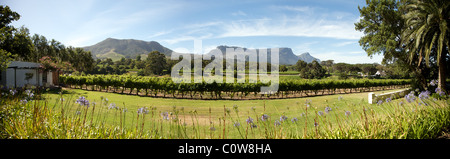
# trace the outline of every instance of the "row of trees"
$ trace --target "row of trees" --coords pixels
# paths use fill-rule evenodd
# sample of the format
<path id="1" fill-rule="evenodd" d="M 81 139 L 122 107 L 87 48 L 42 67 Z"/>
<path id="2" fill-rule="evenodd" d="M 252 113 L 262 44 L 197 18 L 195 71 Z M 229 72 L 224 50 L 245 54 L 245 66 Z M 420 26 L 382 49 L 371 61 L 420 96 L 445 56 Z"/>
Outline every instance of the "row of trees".
<path id="1" fill-rule="evenodd" d="M 120 60 L 114 61 L 110 58 L 102 59 L 97 59 L 94 63 L 94 68 L 90 71 L 84 73 L 91 74 L 110 74 L 121 75 L 128 72 L 128 70 L 133 70 L 137 71 L 137 74 L 141 76 L 156 75 L 161 75 L 170 74 L 171 67 L 176 64 L 177 60 L 170 60 L 163 54 L 157 51 L 153 51 L 148 54 L 147 58 L 143 59 L 141 55 L 137 55 L 136 59 L 122 58 Z"/>
<path id="2" fill-rule="evenodd" d="M 94 66 L 94 62 L 91 53 L 81 48 L 67 47 L 60 42 L 53 39 L 48 41 L 46 37 L 36 34 L 31 36 L 28 29 L 24 26 L 17 28 L 11 25 L 11 22 L 16 21 L 20 19 L 20 15 L 12 10 L 7 6 L 0 5 L 0 12 L 0 57 L 6 60 L 2 60 L 2 70 L 7 67 L 8 62 L 12 60 L 26 61 L 33 62 L 37 62 L 44 57 L 51 57 L 51 59 L 57 63 L 63 64 L 63 62 L 70 63 L 73 69 L 77 71 L 90 71 Z"/>
<path id="3" fill-rule="evenodd" d="M 336 63 L 332 60 L 322 61 L 320 62 L 314 61 L 309 64 L 303 61 L 299 60 L 295 65 L 291 66 L 281 66 L 280 71 L 284 71 L 281 68 L 287 67 L 285 71 L 290 70 L 299 72 L 300 77 L 308 79 L 319 79 L 333 74 L 345 79 L 350 75 L 358 77 L 370 77 L 374 75 L 377 71 L 384 72 L 383 76 L 387 78 L 399 79 L 400 78 L 410 78 L 409 73 L 404 71 L 405 70 L 397 69 L 398 65 L 396 63 L 388 65 L 381 65 L 376 63 L 370 64 L 354 64 L 340 63 Z"/>

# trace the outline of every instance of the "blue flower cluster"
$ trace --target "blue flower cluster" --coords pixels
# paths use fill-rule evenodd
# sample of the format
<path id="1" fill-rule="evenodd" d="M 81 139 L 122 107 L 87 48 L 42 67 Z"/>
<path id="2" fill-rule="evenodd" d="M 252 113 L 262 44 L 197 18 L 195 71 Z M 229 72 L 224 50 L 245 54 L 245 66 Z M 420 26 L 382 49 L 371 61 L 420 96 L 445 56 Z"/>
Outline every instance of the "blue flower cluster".
<path id="1" fill-rule="evenodd" d="M 438 95 L 442 97 L 445 96 L 445 92 L 440 89 L 442 88 L 436 88 L 435 91 L 435 93 L 440 94 Z"/>
<path id="2" fill-rule="evenodd" d="M 294 123 L 298 121 L 299 120 L 295 117 L 291 119 L 292 123 Z"/>
<path id="3" fill-rule="evenodd" d="M 347 116 L 351 115 L 351 112 L 350 111 L 346 111 L 345 114 Z"/>
<path id="4" fill-rule="evenodd" d="M 267 114 L 263 114 L 261 117 L 261 120 L 264 121 L 268 120 L 269 116 Z"/>
<path id="5" fill-rule="evenodd" d="M 118 107 L 117 107 L 115 103 L 111 103 L 108 108 L 109 109 L 116 109 L 116 110 L 120 108 Z"/>
<path id="6" fill-rule="evenodd" d="M 332 111 L 332 108 L 328 107 L 325 108 L 325 113 L 330 113 L 328 112 Z"/>
<path id="7" fill-rule="evenodd" d="M 246 120 L 247 124 L 249 124 L 253 123 L 253 119 L 250 117 Z"/>
<path id="8" fill-rule="evenodd" d="M 142 108 L 138 108 L 137 113 L 140 114 L 148 114 L 149 110 L 145 107 L 140 107 Z"/>
<path id="9" fill-rule="evenodd" d="M 274 125 L 277 126 L 281 125 L 280 121 L 276 120 L 275 119 Z"/>
<path id="10" fill-rule="evenodd" d="M 432 94 L 427 90 L 428 91 L 422 91 L 419 95 L 418 97 L 422 100 L 424 99 L 428 99 L 430 96 L 428 95 Z"/>
<path id="11" fill-rule="evenodd" d="M 386 103 L 388 103 L 392 101 L 393 100 L 389 97 L 387 98 L 386 99 Z"/>
<path id="12" fill-rule="evenodd" d="M 289 118 L 287 116 L 283 115 L 280 117 L 280 120 L 281 122 L 287 120 Z"/>
<path id="13" fill-rule="evenodd" d="M 161 115 L 163 118 L 163 120 L 169 120 L 169 113 L 167 112 L 162 112 Z"/>
<path id="14" fill-rule="evenodd" d="M 84 106 L 89 107 L 90 105 L 89 101 L 83 96 L 82 96 L 76 100 L 76 103 L 82 105 L 80 106 Z"/>
<path id="15" fill-rule="evenodd" d="M 431 86 L 436 86 L 438 84 L 438 80 L 431 80 L 430 83 Z"/>
<path id="16" fill-rule="evenodd" d="M 416 100 L 416 95 L 415 97 L 414 92 L 410 92 L 409 94 L 405 95 L 405 97 L 406 101 L 410 103 Z"/>

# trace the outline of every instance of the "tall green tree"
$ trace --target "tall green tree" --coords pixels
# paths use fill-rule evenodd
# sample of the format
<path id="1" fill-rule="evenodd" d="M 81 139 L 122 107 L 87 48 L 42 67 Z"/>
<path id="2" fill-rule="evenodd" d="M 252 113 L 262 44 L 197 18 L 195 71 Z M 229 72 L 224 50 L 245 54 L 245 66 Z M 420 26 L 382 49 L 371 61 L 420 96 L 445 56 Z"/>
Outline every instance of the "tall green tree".
<path id="1" fill-rule="evenodd" d="M 10 63 L 11 60 L 13 59 L 11 53 L 6 51 L 2 49 L 0 49 L 0 71 L 2 71 L 6 69 Z"/>
<path id="2" fill-rule="evenodd" d="M 163 75 L 165 69 L 167 69 L 167 64 L 165 55 L 161 53 L 158 51 L 153 51 L 148 54 L 146 67 L 145 68 L 144 73 L 148 75 L 150 74 L 159 75 Z"/>
<path id="3" fill-rule="evenodd" d="M 305 62 L 301 60 L 299 60 L 296 65 L 297 71 L 301 72 L 300 73 L 299 75 L 301 78 L 312 79 L 320 79 L 326 76 L 326 71 L 318 62 L 314 60 L 314 61 L 308 64 Z"/>
<path id="4" fill-rule="evenodd" d="M 402 43 L 404 37 L 402 33 L 408 26 L 404 17 L 402 16 L 406 14 L 405 6 L 412 3 L 411 0 L 366 0 L 366 6 L 362 7 L 358 7 L 360 14 L 360 21 L 355 24 L 355 29 L 364 33 L 364 35 L 360 38 L 359 42 L 362 47 L 370 57 L 377 54 L 381 54 L 384 56 L 382 63 L 388 65 L 396 62 L 403 67 L 405 72 L 412 72 L 415 86 L 426 88 L 426 78 L 430 77 L 429 69 L 421 65 L 418 66 L 418 61 L 409 59 L 407 50 Z"/>
<path id="5" fill-rule="evenodd" d="M 23 26 L 22 26 L 14 32 L 14 36 L 11 42 L 11 52 L 12 54 L 16 54 L 18 56 L 18 60 L 26 61 L 30 61 L 31 60 L 30 56 L 33 50 L 33 46 L 31 38 L 29 35 L 29 29 Z"/>
<path id="6" fill-rule="evenodd" d="M 295 70 L 300 72 L 301 70 L 307 66 L 307 63 L 306 62 L 302 60 L 298 60 L 296 64 L 294 66 Z"/>
<path id="7" fill-rule="evenodd" d="M 366 6 L 362 7 L 362 8 L 358 6 L 361 18 L 359 22 L 355 23 L 355 29 L 364 33 L 364 35 L 359 41 L 360 44 L 370 57 L 377 54 L 384 54 L 383 63 L 391 62 L 393 60 L 397 58 L 403 58 L 405 53 L 401 45 L 401 32 L 405 25 L 400 8 L 403 3 L 397 0 L 366 0 Z"/>
<path id="8" fill-rule="evenodd" d="M 13 58 L 12 53 L 12 44 L 14 36 L 13 37 L 15 29 L 12 25 L 11 27 L 10 23 L 19 19 L 20 15 L 17 13 L 13 11 L 7 6 L 0 5 L 0 55 L 1 61 L 0 70 L 2 70 L 6 69 L 10 62 Z"/>
<path id="9" fill-rule="evenodd" d="M 439 68 L 438 73 L 438 81 L 439 79 L 438 87 L 445 91 L 446 71 L 447 63 L 445 58 L 449 55 L 450 21 L 450 1 L 446 0 L 412 0 L 412 3 L 406 5 L 406 9 L 407 13 L 403 16 L 406 21 L 407 28 L 403 30 L 402 37 L 405 47 L 409 53 L 409 57 L 410 61 L 418 61 L 419 67 L 423 62 L 424 59 L 428 67 L 431 59 L 436 59 Z"/>

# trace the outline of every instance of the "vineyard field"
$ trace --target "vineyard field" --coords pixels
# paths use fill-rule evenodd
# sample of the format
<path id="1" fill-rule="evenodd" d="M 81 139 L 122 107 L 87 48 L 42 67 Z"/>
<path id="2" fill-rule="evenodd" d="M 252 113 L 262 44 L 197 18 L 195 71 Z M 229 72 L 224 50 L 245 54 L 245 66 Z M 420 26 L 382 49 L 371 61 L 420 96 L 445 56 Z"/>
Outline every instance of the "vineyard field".
<path id="1" fill-rule="evenodd" d="M 174 83 L 171 78 L 165 77 L 132 76 L 128 75 L 89 75 L 85 76 L 63 75 L 60 78 L 60 82 L 71 88 L 78 88 L 88 90 L 110 92 L 125 94 L 133 94 L 141 96 L 146 96 L 170 98 L 208 99 L 230 99 L 234 100 L 243 99 L 269 99 L 290 98 L 348 93 L 374 91 L 404 88 L 410 85 L 410 80 L 404 79 L 368 79 L 346 80 L 316 79 L 283 79 L 279 81 L 279 88 L 277 93 L 273 94 L 260 94 L 261 86 L 268 86 L 268 84 L 260 82 L 250 83 L 247 79 L 246 83 L 226 83 L 208 82 L 204 81 L 200 83 Z"/>

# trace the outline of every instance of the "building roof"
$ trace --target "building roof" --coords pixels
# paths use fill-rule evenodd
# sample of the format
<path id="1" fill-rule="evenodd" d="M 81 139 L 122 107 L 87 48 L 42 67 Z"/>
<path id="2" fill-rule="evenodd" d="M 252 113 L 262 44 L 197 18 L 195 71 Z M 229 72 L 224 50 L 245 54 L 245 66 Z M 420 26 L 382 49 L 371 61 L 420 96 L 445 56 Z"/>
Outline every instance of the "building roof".
<path id="1" fill-rule="evenodd" d="M 16 61 L 12 61 L 8 66 L 8 68 L 38 68 L 42 65 L 39 63 L 28 62 Z"/>

